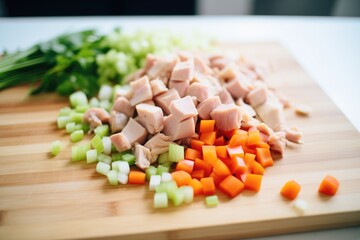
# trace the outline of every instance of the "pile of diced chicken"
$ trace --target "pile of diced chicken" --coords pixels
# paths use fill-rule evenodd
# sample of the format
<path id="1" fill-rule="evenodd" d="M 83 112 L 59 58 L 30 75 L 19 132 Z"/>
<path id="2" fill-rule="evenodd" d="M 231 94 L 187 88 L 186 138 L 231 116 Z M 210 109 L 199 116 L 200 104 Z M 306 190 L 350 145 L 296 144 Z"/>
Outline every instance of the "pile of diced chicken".
<path id="1" fill-rule="evenodd" d="M 195 131 L 196 122 L 200 119 L 214 119 L 218 130 L 229 131 L 234 129 L 256 127 L 265 136 L 272 150 L 283 154 L 286 144 L 286 140 L 297 143 L 301 143 L 301 133 L 295 128 L 288 128 L 285 123 L 283 108 L 288 104 L 266 85 L 264 69 L 243 59 L 234 60 L 223 55 L 214 55 L 201 53 L 182 52 L 166 57 L 148 55 L 145 66 L 127 78 L 129 84 L 124 86 L 115 93 L 115 100 L 110 114 L 102 108 L 91 108 L 85 114 L 84 119 L 93 128 L 104 123 L 110 124 L 112 134 L 110 140 L 119 152 L 134 149 L 136 157 L 136 165 L 144 170 L 157 160 L 158 155 L 168 151 L 169 142 L 176 142 L 186 145 L 191 138 L 197 138 Z"/>

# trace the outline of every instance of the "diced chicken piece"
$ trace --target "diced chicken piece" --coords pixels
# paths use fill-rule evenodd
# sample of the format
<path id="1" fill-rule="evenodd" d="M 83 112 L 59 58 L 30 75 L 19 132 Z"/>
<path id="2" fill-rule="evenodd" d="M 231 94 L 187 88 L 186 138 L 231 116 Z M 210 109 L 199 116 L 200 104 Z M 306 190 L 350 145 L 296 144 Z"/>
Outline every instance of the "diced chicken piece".
<path id="1" fill-rule="evenodd" d="M 203 74 L 212 74 L 213 72 L 211 68 L 210 68 L 200 56 L 194 56 L 194 67 L 195 71 Z"/>
<path id="2" fill-rule="evenodd" d="M 232 97 L 226 88 L 222 88 L 220 92 L 219 91 L 218 95 L 220 98 L 220 99 L 223 104 L 231 104 L 235 103 Z"/>
<path id="3" fill-rule="evenodd" d="M 137 143 L 142 144 L 146 141 L 147 134 L 148 134 L 145 128 L 132 118 L 130 118 L 128 122 L 124 128 L 121 133 L 126 136 L 126 137 L 132 146 L 137 142 Z"/>
<path id="4" fill-rule="evenodd" d="M 256 116 L 256 112 L 255 112 L 254 108 L 244 102 L 243 99 L 240 98 L 236 100 L 236 105 L 238 106 L 249 115 L 249 116 L 254 117 Z"/>
<path id="5" fill-rule="evenodd" d="M 184 62 L 189 60 L 190 59 L 194 58 L 194 56 L 192 52 L 188 51 L 180 51 L 178 54 L 178 56 L 181 62 Z"/>
<path id="6" fill-rule="evenodd" d="M 296 105 L 294 111 L 295 109 L 295 113 L 298 115 L 303 116 L 307 116 L 312 112 L 312 108 L 309 106 L 301 104 L 302 105 Z"/>
<path id="7" fill-rule="evenodd" d="M 180 81 L 170 80 L 169 84 L 169 88 L 172 89 L 176 89 L 179 94 L 180 97 L 184 97 L 185 96 L 187 91 L 190 84 L 190 81 L 188 80 L 184 81 Z"/>
<path id="8" fill-rule="evenodd" d="M 219 72 L 218 77 L 225 80 L 225 81 L 236 78 L 236 77 L 239 73 L 239 69 L 238 68 L 234 62 L 232 62 L 229 64 Z"/>
<path id="9" fill-rule="evenodd" d="M 113 110 L 111 113 L 110 124 L 112 134 L 113 133 L 120 132 L 125 126 L 129 118 L 129 117 L 124 114 L 125 113 L 118 112 Z"/>
<path id="10" fill-rule="evenodd" d="M 191 96 L 193 102 L 195 107 L 197 107 L 198 103 L 197 97 L 193 96 Z"/>
<path id="11" fill-rule="evenodd" d="M 142 126 L 146 128 L 146 129 L 150 134 L 154 134 L 160 132 L 163 128 L 163 112 L 161 108 L 159 107 L 147 104 L 137 104 L 136 108 L 138 115 L 138 121 Z"/>
<path id="12" fill-rule="evenodd" d="M 187 96 L 180 99 L 172 101 L 172 102 L 170 105 L 170 112 L 175 118 L 175 119 L 179 122 L 188 118 L 191 117 L 197 116 L 198 113 L 193 101 L 191 97 L 189 96 Z"/>
<path id="13" fill-rule="evenodd" d="M 234 104 L 221 104 L 211 112 L 211 116 L 213 120 L 215 120 L 216 125 L 217 129 L 219 129 L 225 131 L 229 131 L 240 128 L 241 123 L 242 119 L 241 111 L 240 111 L 239 107 Z"/>
<path id="14" fill-rule="evenodd" d="M 210 97 L 202 102 L 197 106 L 197 110 L 200 118 L 203 119 L 211 119 L 210 113 L 219 106 L 221 105 L 221 101 L 219 97 L 220 96 L 212 96 L 214 97 Z"/>
<path id="15" fill-rule="evenodd" d="M 195 82 L 191 84 L 188 89 L 188 95 L 197 97 L 197 99 L 200 103 L 201 102 L 210 97 L 211 95 L 210 91 L 208 86 L 202 83 L 199 83 Z"/>
<path id="16" fill-rule="evenodd" d="M 144 147 L 148 148 L 149 149 L 151 154 L 151 158 L 150 163 L 152 163 L 156 162 L 158 155 L 159 155 L 168 151 L 169 147 L 169 145 L 172 141 L 170 137 L 165 135 L 161 133 L 158 133 L 145 143 Z"/>
<path id="17" fill-rule="evenodd" d="M 285 118 L 283 110 L 281 104 L 273 97 L 268 97 L 267 101 L 263 104 L 256 107 L 255 110 L 257 114 L 261 119 L 264 122 L 272 129 L 275 131 L 279 131 L 283 129 L 285 125 Z"/>
<path id="18" fill-rule="evenodd" d="M 253 107 L 255 107 L 262 104 L 266 101 L 267 97 L 266 87 L 257 87 L 249 92 L 244 100 L 248 103 Z"/>
<path id="19" fill-rule="evenodd" d="M 270 136 L 274 134 L 274 131 L 264 123 L 261 123 L 256 126 L 256 127 L 260 132 Z"/>
<path id="20" fill-rule="evenodd" d="M 154 79 L 158 77 L 166 84 L 171 75 L 171 72 L 175 65 L 175 64 L 180 60 L 176 57 L 171 56 L 167 58 L 158 58 L 152 65 L 147 72 L 148 75 L 150 79 Z"/>
<path id="21" fill-rule="evenodd" d="M 191 81 L 194 76 L 194 60 L 192 59 L 187 60 L 189 61 L 184 62 L 180 62 L 176 64 L 172 71 L 171 78 L 171 80 L 182 81 Z"/>
<path id="22" fill-rule="evenodd" d="M 179 122 L 176 119 L 173 115 L 169 115 L 166 119 L 164 125 L 163 133 L 167 136 L 171 137 L 173 141 L 193 136 L 195 133 L 195 127 L 194 120 L 193 118 L 189 118 Z"/>
<path id="23" fill-rule="evenodd" d="M 180 97 L 178 93 L 175 89 L 171 89 L 166 92 L 162 94 L 155 97 L 154 100 L 155 104 L 161 108 L 166 114 L 170 114 L 170 110 L 169 107 L 172 101 L 179 99 L 180 99 Z"/>
<path id="24" fill-rule="evenodd" d="M 234 79 L 225 84 L 225 87 L 234 99 L 243 98 L 243 99 L 246 97 L 250 90 L 250 84 L 248 79 L 243 75 L 239 75 Z"/>
<path id="25" fill-rule="evenodd" d="M 150 83 L 153 95 L 155 97 L 167 91 L 168 91 L 168 89 L 163 82 L 159 79 L 155 79 L 155 80 L 150 81 Z"/>
<path id="26" fill-rule="evenodd" d="M 85 113 L 83 117 L 84 122 L 88 123 L 92 129 L 96 128 L 98 126 L 102 125 L 102 123 L 108 123 L 110 119 L 110 115 L 107 111 L 102 108 L 89 108 Z"/>
<path id="27" fill-rule="evenodd" d="M 145 170 L 150 166 L 151 154 L 149 149 L 139 144 L 135 144 L 135 154 L 136 160 L 135 162 L 136 166 L 143 170 Z"/>
<path id="28" fill-rule="evenodd" d="M 134 106 L 139 103 L 146 101 L 151 100 L 153 96 L 152 93 L 151 86 L 149 80 L 150 79 L 146 76 L 143 77 L 130 83 L 130 85 L 134 94 L 130 100 L 130 104 L 133 106 Z"/>
<path id="29" fill-rule="evenodd" d="M 148 72 L 149 70 L 159 58 L 152 54 L 147 54 L 146 59 L 146 60 L 143 70 L 145 71 L 143 72 Z"/>
<path id="30" fill-rule="evenodd" d="M 114 110 L 118 112 L 124 113 L 127 117 L 132 117 L 134 113 L 135 109 L 130 103 L 130 101 L 124 97 L 118 97 L 114 103 L 112 110 Z"/>
<path id="31" fill-rule="evenodd" d="M 127 137 L 122 133 L 117 133 L 110 136 L 110 140 L 117 150 L 117 151 L 122 152 L 131 149 L 131 144 Z"/>
<path id="32" fill-rule="evenodd" d="M 296 143 L 302 143 L 301 138 L 302 140 L 302 133 L 296 128 L 292 128 L 288 129 L 285 129 L 286 136 L 285 134 L 285 136 L 288 141 Z"/>
<path id="33" fill-rule="evenodd" d="M 128 83 L 137 79 L 141 78 L 146 72 L 144 69 L 140 69 L 136 71 L 125 77 L 123 81 L 124 83 Z"/>
<path id="34" fill-rule="evenodd" d="M 155 106 L 155 102 L 153 100 L 149 100 L 142 103 L 150 105 Z"/>
<path id="35" fill-rule="evenodd" d="M 229 60 L 223 57 L 217 57 L 219 58 L 211 59 L 210 60 L 211 64 L 211 68 L 218 68 L 220 70 L 224 69 L 229 63 Z"/>
<path id="36" fill-rule="evenodd" d="M 282 95 L 283 94 L 276 93 L 276 95 L 278 98 L 280 102 L 283 106 L 283 108 L 287 108 L 291 107 L 291 104 L 289 100 L 286 96 Z"/>
<path id="37" fill-rule="evenodd" d="M 267 142 L 269 145 L 271 150 L 275 151 L 283 155 L 286 145 L 285 137 L 285 133 L 281 131 L 279 132 L 277 132 L 271 135 L 270 136 L 267 141 Z"/>
<path id="38" fill-rule="evenodd" d="M 114 98 L 114 103 L 117 99 L 117 98 L 121 97 L 125 97 L 126 99 L 130 99 L 132 97 L 133 93 L 131 88 L 130 85 L 124 85 L 120 87 L 116 87 L 115 89 Z"/>

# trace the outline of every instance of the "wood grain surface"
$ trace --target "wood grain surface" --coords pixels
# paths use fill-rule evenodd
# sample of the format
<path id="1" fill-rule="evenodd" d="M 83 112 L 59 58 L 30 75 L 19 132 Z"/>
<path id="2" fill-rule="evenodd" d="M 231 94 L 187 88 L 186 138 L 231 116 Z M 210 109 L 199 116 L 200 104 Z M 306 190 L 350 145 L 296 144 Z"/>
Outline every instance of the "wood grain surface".
<path id="1" fill-rule="evenodd" d="M 193 203 L 176 208 L 170 207 L 164 210 L 153 210 L 153 194 L 144 186 L 109 186 L 106 178 L 95 172 L 95 165 L 87 165 L 84 161 L 73 163 L 70 159 L 72 145 L 64 131 L 57 130 L 55 122 L 59 108 L 68 105 L 67 99 L 53 94 L 45 94 L 33 97 L 28 95 L 27 87 L 19 87 L 0 92 L 0 239 L 72 239 L 76 238 L 129 239 L 211 239 L 260 236 L 354 225 L 360 224 L 360 135 L 323 91 L 318 87 L 283 47 L 275 43 L 227 44 L 224 51 L 257 57 L 270 61 L 272 69 L 270 83 L 290 99 L 293 104 L 302 103 L 310 105 L 315 110 L 310 117 L 297 117 L 290 109 L 286 113 L 289 126 L 296 126 L 303 132 L 305 145 L 290 144 L 283 159 L 278 160 L 273 167 L 267 169 L 260 193 L 254 193 L 246 191 L 232 201 L 219 192 L 220 204 L 215 208 L 206 209 L 203 197 L 197 197 Z M 279 194 L 280 187 L 291 178 L 303 185 L 299 197 L 307 202 L 309 206 L 305 215 L 300 216 L 291 208 L 291 202 L 283 199 Z M 317 192 L 318 185 L 326 174 L 331 174 L 340 180 L 340 188 L 335 198 L 320 196 Z M 55 140 L 61 140 L 63 149 L 59 155 L 53 158 L 48 155 L 50 143 Z M 89 140 L 88 136 L 81 143 Z"/>

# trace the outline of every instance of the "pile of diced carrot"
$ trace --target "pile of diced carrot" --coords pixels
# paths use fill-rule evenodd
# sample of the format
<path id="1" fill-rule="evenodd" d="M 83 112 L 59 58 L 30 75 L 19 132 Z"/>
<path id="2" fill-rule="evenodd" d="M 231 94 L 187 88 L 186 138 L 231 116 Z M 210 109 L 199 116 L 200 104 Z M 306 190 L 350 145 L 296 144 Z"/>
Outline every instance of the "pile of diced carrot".
<path id="1" fill-rule="evenodd" d="M 217 188 L 231 198 L 233 198 L 246 189 L 253 191 L 259 191 L 261 186 L 262 176 L 266 168 L 273 165 L 273 160 L 271 155 L 269 146 L 262 138 L 261 134 L 258 130 L 250 128 L 248 131 L 237 129 L 232 131 L 226 132 L 215 129 L 215 120 L 201 120 L 198 127 L 199 139 L 191 139 L 191 146 L 185 150 L 185 159 L 178 162 L 175 170 L 172 175 L 178 186 L 189 185 L 193 187 L 194 191 L 194 195 L 214 195 Z"/>

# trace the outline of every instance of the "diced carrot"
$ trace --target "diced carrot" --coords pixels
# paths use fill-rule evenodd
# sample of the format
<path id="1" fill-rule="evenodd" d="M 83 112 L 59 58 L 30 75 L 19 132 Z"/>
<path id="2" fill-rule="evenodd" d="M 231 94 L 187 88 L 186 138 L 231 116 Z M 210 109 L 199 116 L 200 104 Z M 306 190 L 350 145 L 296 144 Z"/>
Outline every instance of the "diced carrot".
<path id="1" fill-rule="evenodd" d="M 228 153 L 231 158 L 236 157 L 244 157 L 244 152 L 242 146 L 240 145 L 241 146 L 234 147 L 226 146 L 227 148 Z"/>
<path id="2" fill-rule="evenodd" d="M 146 175 L 144 172 L 140 171 L 130 171 L 130 172 L 128 176 L 128 184 L 143 184 L 145 183 Z"/>
<path id="3" fill-rule="evenodd" d="M 250 153 L 256 155 L 256 150 L 252 148 L 247 146 L 248 145 L 243 145 L 245 146 L 241 146 L 243 147 L 243 151 L 246 153 Z"/>
<path id="4" fill-rule="evenodd" d="M 212 171 L 213 166 L 203 160 L 197 158 L 194 162 L 195 162 L 194 167 L 195 170 L 204 170 L 204 176 L 207 177 L 209 176 Z"/>
<path id="5" fill-rule="evenodd" d="M 335 195 L 338 190 L 338 189 L 340 185 L 339 181 L 334 177 L 330 175 L 327 175 L 322 181 L 319 187 L 318 192 L 326 195 L 333 196 Z"/>
<path id="6" fill-rule="evenodd" d="M 250 147 L 261 148 L 266 148 L 270 149 L 270 146 L 265 142 L 259 141 L 261 142 L 257 144 Z"/>
<path id="7" fill-rule="evenodd" d="M 270 149 L 264 148 L 256 148 L 256 158 L 259 163 L 265 168 L 273 165 L 273 160 L 271 154 Z"/>
<path id="8" fill-rule="evenodd" d="M 192 178 L 191 178 L 190 174 L 182 170 L 180 171 L 176 171 L 172 173 L 173 180 L 177 183 L 178 187 L 186 185 L 189 185 L 190 182 Z"/>
<path id="9" fill-rule="evenodd" d="M 203 187 L 203 191 L 204 195 L 208 196 L 211 195 L 215 194 L 216 186 L 215 188 L 214 179 L 211 177 L 205 177 L 207 178 L 202 178 L 200 181 Z"/>
<path id="10" fill-rule="evenodd" d="M 177 163 L 175 171 L 179 171 L 182 170 L 190 174 L 192 173 L 194 166 L 194 161 L 190 160 L 188 160 L 184 159 L 186 160 L 181 160 Z"/>
<path id="11" fill-rule="evenodd" d="M 244 131 L 244 132 L 234 134 L 231 138 L 228 144 L 228 146 L 232 147 L 241 146 L 239 145 L 244 146 L 247 142 L 248 135 L 247 132 Z"/>
<path id="12" fill-rule="evenodd" d="M 185 159 L 194 160 L 197 158 L 201 158 L 202 157 L 201 153 L 202 152 L 191 148 L 187 148 L 185 151 Z"/>
<path id="13" fill-rule="evenodd" d="M 224 136 L 221 136 L 217 138 L 214 143 L 215 146 L 221 146 L 225 145 L 225 140 Z"/>
<path id="14" fill-rule="evenodd" d="M 254 161 L 251 168 L 251 173 L 256 174 L 258 174 L 263 175 L 265 170 L 261 165 L 261 164 L 255 161 Z"/>
<path id="15" fill-rule="evenodd" d="M 254 154 L 249 153 L 245 153 L 244 158 L 243 157 L 245 164 L 249 167 L 247 168 L 251 169 L 253 164 L 255 161 L 256 155 Z"/>
<path id="16" fill-rule="evenodd" d="M 218 160 L 214 163 L 213 168 L 213 172 L 217 175 L 221 177 L 225 177 L 231 174 L 231 173 L 229 169 L 226 164 L 222 161 L 220 160 Z"/>
<path id="17" fill-rule="evenodd" d="M 247 131 L 245 131 L 240 129 L 233 129 L 235 130 L 228 131 L 224 131 L 222 132 L 224 136 L 228 138 L 229 139 L 231 139 L 232 136 L 238 133 L 242 133 Z"/>
<path id="18" fill-rule="evenodd" d="M 205 177 L 205 173 L 204 169 L 199 169 L 197 170 L 193 170 L 191 174 L 191 177 L 199 180 L 204 177 Z"/>
<path id="19" fill-rule="evenodd" d="M 231 159 L 231 163 L 229 167 L 229 168 L 231 172 L 232 173 L 234 174 L 241 173 L 239 174 L 248 173 L 249 169 L 244 160 L 245 159 L 243 159 L 239 157 L 236 157 Z"/>
<path id="20" fill-rule="evenodd" d="M 240 174 L 242 173 L 238 173 L 234 175 L 234 176 L 244 183 L 245 183 L 246 178 L 249 173 Z"/>
<path id="21" fill-rule="evenodd" d="M 202 148 L 203 160 L 211 165 L 213 165 L 217 159 L 216 149 L 215 146 L 203 146 Z"/>
<path id="22" fill-rule="evenodd" d="M 197 179 L 192 179 L 189 184 L 193 189 L 194 191 L 194 195 L 196 195 L 194 196 L 199 195 L 203 193 L 203 188 L 201 182 Z"/>
<path id="23" fill-rule="evenodd" d="M 215 149 L 216 147 L 216 152 L 218 157 L 221 158 L 227 158 L 228 154 L 227 155 L 227 150 L 226 146 L 216 146 Z"/>
<path id="24" fill-rule="evenodd" d="M 245 180 L 244 184 L 246 189 L 258 192 L 260 190 L 262 178 L 262 175 L 252 174 L 247 174 Z"/>
<path id="25" fill-rule="evenodd" d="M 209 133 L 214 131 L 215 121 L 216 120 L 201 120 L 200 123 L 199 132 L 202 133 Z"/>
<path id="26" fill-rule="evenodd" d="M 250 146 L 255 145 L 260 143 L 260 134 L 258 130 L 251 131 L 249 130 L 248 134 L 247 145 Z"/>
<path id="27" fill-rule="evenodd" d="M 220 183 L 224 178 L 225 177 L 221 177 L 217 175 L 213 172 L 210 172 L 212 173 L 208 176 L 211 177 L 215 180 L 214 181 L 215 186 L 218 186 Z"/>
<path id="28" fill-rule="evenodd" d="M 219 185 L 219 189 L 228 196 L 228 197 L 233 198 L 242 192 L 244 188 L 244 184 L 238 179 L 235 177 L 231 175 L 230 175 L 224 179 Z"/>
<path id="29" fill-rule="evenodd" d="M 229 167 L 232 161 L 233 160 L 229 157 L 225 158 L 218 158 L 222 161 Z"/>
<path id="30" fill-rule="evenodd" d="M 301 187 L 296 181 L 292 180 L 287 182 L 286 182 L 284 186 L 282 188 L 280 192 L 282 196 L 283 196 L 291 200 L 294 200 L 297 196 L 301 189 Z"/>
<path id="31" fill-rule="evenodd" d="M 209 145 L 213 145 L 216 139 L 216 132 L 204 132 L 206 133 L 201 133 L 200 138 L 199 140 L 203 142 L 205 143 L 203 144 Z"/>
<path id="32" fill-rule="evenodd" d="M 194 139 L 192 139 L 191 142 L 191 148 L 199 151 L 202 151 L 202 147 L 204 144 L 202 141 Z"/>

